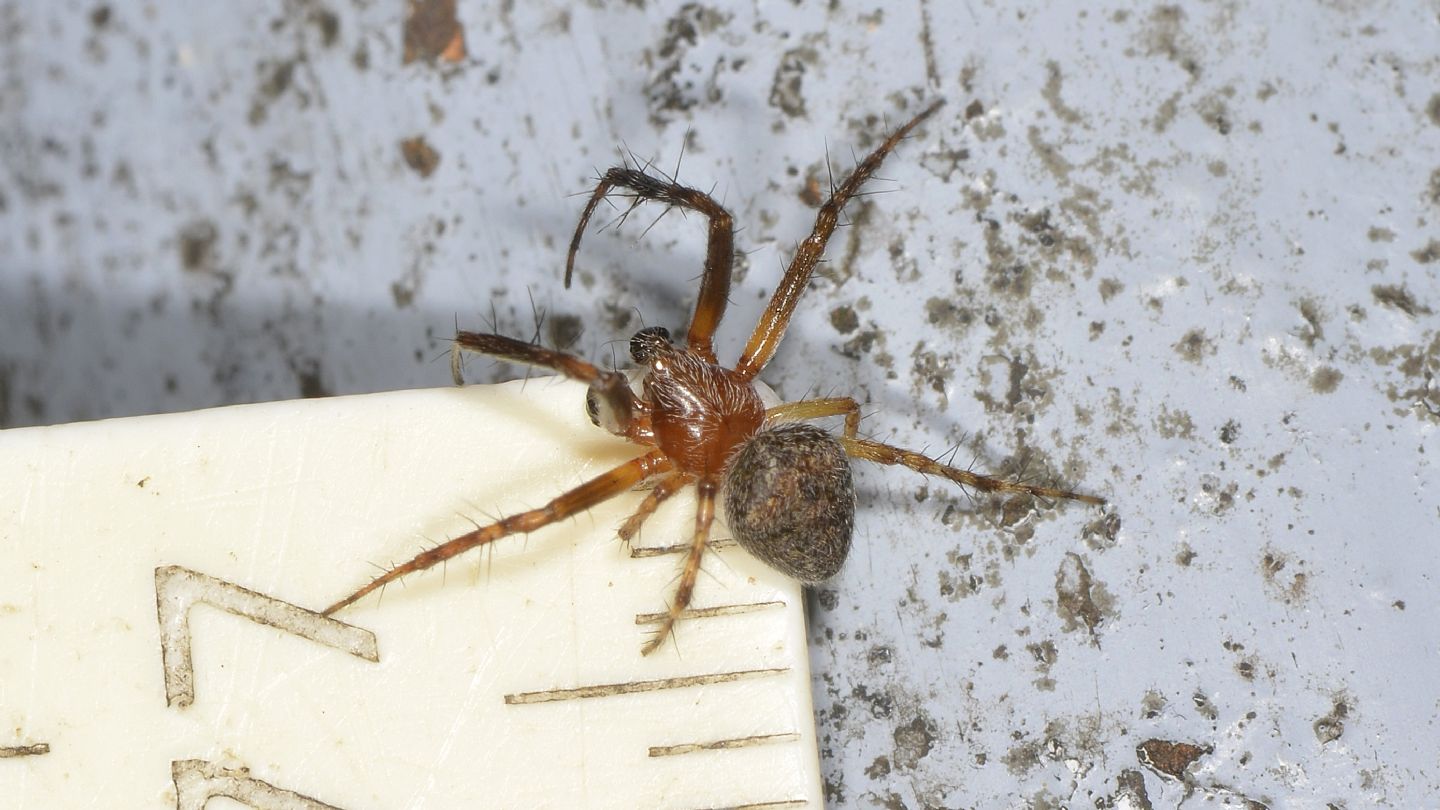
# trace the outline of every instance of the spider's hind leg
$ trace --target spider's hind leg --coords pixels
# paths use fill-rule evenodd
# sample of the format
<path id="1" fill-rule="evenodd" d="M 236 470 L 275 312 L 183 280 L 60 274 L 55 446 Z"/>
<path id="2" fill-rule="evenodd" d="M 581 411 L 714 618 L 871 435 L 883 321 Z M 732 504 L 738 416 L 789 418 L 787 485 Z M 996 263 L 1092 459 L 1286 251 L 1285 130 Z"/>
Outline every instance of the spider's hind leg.
<path id="1" fill-rule="evenodd" d="M 713 521 L 719 483 L 712 479 L 702 479 L 697 485 L 698 492 L 695 528 L 690 548 L 685 560 L 678 586 L 667 613 L 655 635 L 644 644 L 641 651 L 643 655 L 649 655 L 661 646 L 667 637 L 671 635 L 675 624 L 690 604 Z"/>
<path id="2" fill-rule="evenodd" d="M 904 466 L 923 474 L 940 476 L 960 485 L 977 491 L 1025 494 L 1043 498 L 1072 500 L 1095 505 L 1105 505 L 1105 499 L 1054 487 L 1027 484 L 982 475 L 941 463 L 920 453 L 864 439 L 846 437 L 839 439 L 848 456 L 882 464 Z"/>
<path id="3" fill-rule="evenodd" d="M 766 411 L 766 424 L 806 421 L 834 416 L 843 416 L 845 420 L 843 435 L 848 438 L 855 438 L 858 432 L 861 415 L 859 403 L 851 397 L 828 397 L 785 403 Z"/>

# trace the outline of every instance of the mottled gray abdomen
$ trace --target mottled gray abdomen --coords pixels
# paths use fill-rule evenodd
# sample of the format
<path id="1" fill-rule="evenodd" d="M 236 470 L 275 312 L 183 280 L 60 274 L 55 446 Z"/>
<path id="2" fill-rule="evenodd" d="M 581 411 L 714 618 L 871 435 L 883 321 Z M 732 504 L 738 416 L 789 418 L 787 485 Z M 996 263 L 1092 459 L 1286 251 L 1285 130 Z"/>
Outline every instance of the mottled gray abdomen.
<path id="1" fill-rule="evenodd" d="M 723 481 L 727 522 L 738 543 L 763 562 L 799 581 L 812 584 L 826 580 L 838 572 L 848 553 L 852 539 L 855 498 L 849 461 L 840 443 L 826 431 L 807 424 L 786 424 L 760 431 L 744 442 L 729 461 Z"/>

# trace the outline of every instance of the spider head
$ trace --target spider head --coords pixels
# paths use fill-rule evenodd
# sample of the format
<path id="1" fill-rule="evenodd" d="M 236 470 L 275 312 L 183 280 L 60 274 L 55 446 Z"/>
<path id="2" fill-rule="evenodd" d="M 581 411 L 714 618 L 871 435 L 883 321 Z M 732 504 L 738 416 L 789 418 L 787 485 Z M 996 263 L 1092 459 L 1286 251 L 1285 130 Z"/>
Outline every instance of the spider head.
<path id="1" fill-rule="evenodd" d="M 644 328 L 635 333 L 630 340 L 630 352 L 633 359 L 637 364 L 646 365 L 659 353 L 672 347 L 669 330 L 662 326 L 653 326 Z"/>

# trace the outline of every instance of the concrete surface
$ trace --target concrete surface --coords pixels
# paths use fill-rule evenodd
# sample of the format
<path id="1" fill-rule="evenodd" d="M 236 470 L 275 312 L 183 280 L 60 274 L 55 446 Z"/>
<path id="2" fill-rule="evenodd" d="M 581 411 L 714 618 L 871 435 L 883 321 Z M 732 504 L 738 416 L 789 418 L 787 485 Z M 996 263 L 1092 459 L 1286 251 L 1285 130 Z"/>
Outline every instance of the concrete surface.
<path id="1" fill-rule="evenodd" d="M 1057 478 L 1113 500 L 1108 510 L 991 503 L 897 470 L 864 469 L 856 550 L 846 571 L 814 595 L 812 660 L 828 803 L 834 807 L 1426 807 L 1440 791 L 1435 437 L 1440 418 L 1440 10 L 1432 3 L 943 4 L 461 4 L 451 25 L 442 5 L 371 2 L 248 4 L 3 2 L 0 20 L 0 425 L 28 425 L 270 399 L 446 384 L 443 347 L 455 324 L 532 335 L 604 359 L 644 322 L 683 326 L 704 251 L 697 219 L 635 217 L 619 232 L 587 237 L 576 290 L 560 289 L 564 249 L 590 178 L 624 147 L 667 168 L 715 194 L 737 214 L 743 251 L 721 353 L 737 351 L 826 183 L 825 153 L 841 168 L 923 101 L 942 95 L 949 105 L 894 157 L 839 235 L 766 380 L 787 396 L 848 391 L 866 402 L 868 433 L 990 470 Z M 502 379 L 516 370 L 476 362 L 473 379 Z"/>

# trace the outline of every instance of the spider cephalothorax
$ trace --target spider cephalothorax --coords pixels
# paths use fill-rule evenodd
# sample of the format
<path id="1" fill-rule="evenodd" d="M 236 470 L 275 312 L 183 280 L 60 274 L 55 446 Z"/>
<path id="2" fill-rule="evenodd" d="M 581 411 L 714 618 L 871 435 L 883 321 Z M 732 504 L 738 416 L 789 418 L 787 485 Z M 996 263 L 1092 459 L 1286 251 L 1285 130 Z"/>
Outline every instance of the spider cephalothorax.
<path id="1" fill-rule="evenodd" d="M 562 494 L 540 508 L 516 514 L 447 541 L 397 566 L 329 607 L 331 614 L 390 582 L 511 534 L 530 532 L 626 492 L 646 481 L 653 485 L 632 515 L 618 529 L 627 542 L 661 503 L 690 484 L 698 490 L 695 527 L 678 586 L 660 631 L 641 648 L 647 655 L 661 644 L 690 603 L 722 490 L 727 522 L 738 543 L 767 564 L 804 583 L 824 581 L 838 572 L 851 544 L 855 500 L 849 458 L 903 466 L 980 491 L 1019 493 L 1102 504 L 1100 497 L 983 476 L 938 462 L 922 454 L 858 437 L 860 405 L 849 397 L 811 399 L 765 408 L 754 386 L 755 378 L 772 358 L 844 207 L 898 143 L 942 104 L 934 102 L 893 133 L 836 186 L 818 212 L 812 234 L 802 242 L 736 363 L 730 368 L 717 361 L 712 340 L 726 308 L 734 254 L 733 219 L 711 196 L 631 167 L 613 167 L 601 177 L 582 214 L 569 248 L 565 281 L 567 288 L 582 236 L 597 205 L 616 187 L 631 192 L 637 204 L 651 199 L 699 213 L 709 219 L 707 252 L 696 309 L 683 343 L 676 343 L 664 327 L 645 327 L 630 339 L 630 353 L 640 375 L 638 392 L 625 373 L 599 368 L 581 358 L 499 335 L 459 331 L 454 352 L 475 352 L 553 370 L 589 385 L 585 406 L 592 423 L 645 449 L 642 455 Z M 843 415 L 844 433 L 837 437 L 804 421 Z"/>

